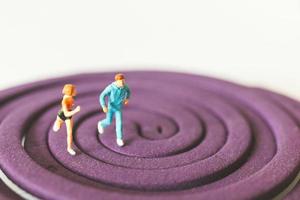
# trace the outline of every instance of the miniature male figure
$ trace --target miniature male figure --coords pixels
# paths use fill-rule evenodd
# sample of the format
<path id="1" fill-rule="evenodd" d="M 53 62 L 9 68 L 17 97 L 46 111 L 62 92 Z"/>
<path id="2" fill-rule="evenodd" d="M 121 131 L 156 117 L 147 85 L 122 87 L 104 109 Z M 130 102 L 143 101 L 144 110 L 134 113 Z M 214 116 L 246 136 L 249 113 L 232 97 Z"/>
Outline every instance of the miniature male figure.
<path id="1" fill-rule="evenodd" d="M 129 88 L 127 84 L 125 84 L 125 79 L 124 75 L 119 73 L 115 75 L 115 81 L 108 85 L 100 95 L 99 100 L 104 113 L 106 113 L 106 118 L 103 120 L 98 122 L 98 131 L 100 134 L 104 133 L 104 129 L 112 123 L 113 116 L 115 116 L 116 122 L 116 127 L 117 145 L 121 147 L 124 146 L 122 127 L 122 112 L 123 104 L 127 105 L 130 97 L 130 92 Z M 108 102 L 106 107 L 105 101 L 105 97 L 108 96 Z"/>

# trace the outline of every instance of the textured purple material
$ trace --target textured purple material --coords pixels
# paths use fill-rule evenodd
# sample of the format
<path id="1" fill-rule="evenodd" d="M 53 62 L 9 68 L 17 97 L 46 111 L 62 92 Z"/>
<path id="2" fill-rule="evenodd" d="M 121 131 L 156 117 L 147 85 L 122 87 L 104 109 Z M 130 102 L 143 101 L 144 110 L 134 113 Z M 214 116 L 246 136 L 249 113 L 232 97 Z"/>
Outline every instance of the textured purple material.
<path id="1" fill-rule="evenodd" d="M 22 198 L 20 197 L 12 191 L 0 180 L 0 199 L 3 200 L 8 200 L 12 199 L 17 200 L 21 200 Z"/>
<path id="2" fill-rule="evenodd" d="M 114 73 L 85 74 L 42 81 L 6 90 L 0 93 L 0 165 L 5 174 L 15 183 L 35 196 L 45 199 L 162 199 L 231 199 L 266 199 L 274 197 L 285 189 L 295 178 L 300 168 L 300 131 L 299 127 L 300 111 L 300 104 L 291 99 L 265 90 L 245 87 L 224 81 L 206 77 L 186 74 L 165 72 L 124 72 L 132 92 L 129 105 L 124 108 L 124 137 L 126 146 L 121 148 L 116 145 L 114 127 L 110 126 L 100 138 L 97 133 L 97 122 L 105 117 L 99 105 L 98 95 L 113 78 Z M 54 133 L 51 129 L 59 107 L 62 86 L 67 83 L 77 84 L 78 94 L 75 103 L 81 106 L 81 112 L 75 116 L 74 139 L 77 155 L 73 157 L 66 152 L 66 131 L 64 126 L 58 133 Z M 25 148 L 20 142 L 25 135 Z"/>
<path id="3" fill-rule="evenodd" d="M 292 191 L 288 193 L 284 199 L 287 200 L 299 200 L 300 196 L 300 184 L 298 181 L 298 183 Z"/>

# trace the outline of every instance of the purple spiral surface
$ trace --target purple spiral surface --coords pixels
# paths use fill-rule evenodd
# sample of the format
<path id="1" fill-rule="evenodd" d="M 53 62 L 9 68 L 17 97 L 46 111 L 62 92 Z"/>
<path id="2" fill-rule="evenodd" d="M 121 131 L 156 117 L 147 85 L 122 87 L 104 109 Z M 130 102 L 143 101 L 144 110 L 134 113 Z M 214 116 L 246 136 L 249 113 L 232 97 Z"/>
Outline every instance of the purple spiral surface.
<path id="1" fill-rule="evenodd" d="M 0 164 L 3 171 L 12 181 L 33 195 L 44 199 L 137 199 L 267 199 L 278 195 L 295 179 L 300 168 L 300 131 L 299 127 L 300 111 L 300 104 L 284 96 L 260 89 L 241 86 L 229 82 L 201 76 L 166 72 L 125 72 L 127 82 L 131 89 L 132 95 L 128 106 L 124 107 L 123 120 L 125 146 L 121 148 L 116 145 L 114 126 L 110 126 L 101 137 L 97 133 L 97 122 L 105 117 L 99 105 L 98 98 L 100 93 L 113 79 L 114 73 L 85 74 L 42 81 L 6 90 L 0 93 Z M 60 105 L 62 85 L 69 83 L 77 85 L 78 95 L 75 103 L 81 106 L 81 112 L 75 116 L 74 144 L 77 155 L 73 157 L 66 152 L 66 131 L 64 126 L 57 134 L 51 129 Z M 24 147 L 21 145 L 24 137 Z"/>

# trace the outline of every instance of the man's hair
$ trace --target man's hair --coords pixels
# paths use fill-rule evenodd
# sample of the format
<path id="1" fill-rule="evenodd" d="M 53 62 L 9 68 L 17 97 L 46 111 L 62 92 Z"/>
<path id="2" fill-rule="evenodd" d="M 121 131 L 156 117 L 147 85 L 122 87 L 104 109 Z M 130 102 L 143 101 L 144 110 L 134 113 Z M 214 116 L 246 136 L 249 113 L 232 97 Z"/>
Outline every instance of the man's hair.
<path id="1" fill-rule="evenodd" d="M 65 86 L 64 84 L 64 87 L 62 91 L 62 92 L 64 95 L 75 96 L 76 95 L 75 92 L 75 85 L 70 84 L 66 84 Z"/>
<path id="2" fill-rule="evenodd" d="M 123 74 L 119 73 L 115 75 L 115 79 L 116 81 L 119 80 L 124 80 L 125 78 L 125 76 Z"/>

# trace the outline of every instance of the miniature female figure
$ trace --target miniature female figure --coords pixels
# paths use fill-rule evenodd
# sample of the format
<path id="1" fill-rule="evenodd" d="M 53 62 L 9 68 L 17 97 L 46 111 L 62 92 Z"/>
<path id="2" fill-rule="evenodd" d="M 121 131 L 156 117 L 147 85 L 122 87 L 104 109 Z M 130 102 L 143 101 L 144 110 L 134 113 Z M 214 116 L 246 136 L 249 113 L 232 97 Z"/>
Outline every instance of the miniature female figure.
<path id="1" fill-rule="evenodd" d="M 68 153 L 74 156 L 76 153 L 72 148 L 73 135 L 72 131 L 73 127 L 73 121 L 72 117 L 77 113 L 80 111 L 80 106 L 77 106 L 73 111 L 74 102 L 74 98 L 72 97 L 76 96 L 76 88 L 74 85 L 70 84 L 66 84 L 63 89 L 62 92 L 64 94 L 63 98 L 61 102 L 62 107 L 60 111 L 59 111 L 55 122 L 53 126 L 53 131 L 56 132 L 60 129 L 63 123 L 65 122 L 67 130 L 67 149 Z"/>

